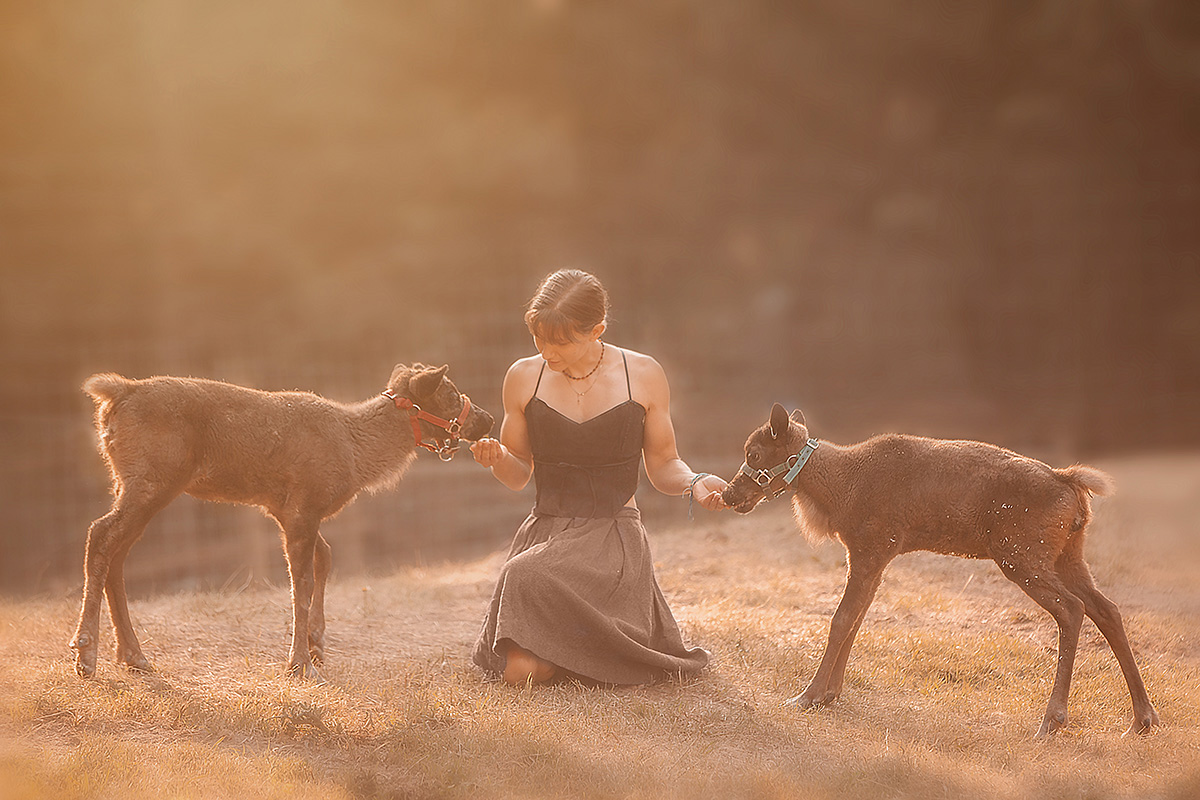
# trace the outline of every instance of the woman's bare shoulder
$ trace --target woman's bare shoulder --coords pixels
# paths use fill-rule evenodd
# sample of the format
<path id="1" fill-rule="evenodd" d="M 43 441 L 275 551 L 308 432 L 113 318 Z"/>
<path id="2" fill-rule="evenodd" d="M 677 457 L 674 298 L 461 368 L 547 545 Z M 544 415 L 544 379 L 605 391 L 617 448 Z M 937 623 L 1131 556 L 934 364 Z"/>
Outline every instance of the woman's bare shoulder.
<path id="1" fill-rule="evenodd" d="M 525 395 L 526 401 L 532 394 L 534 385 L 544 362 L 540 354 L 516 360 L 509 368 L 506 374 L 504 383 L 506 392 L 510 391 L 520 395 Z"/>
<path id="2" fill-rule="evenodd" d="M 662 393 L 667 391 L 667 381 L 664 369 L 653 356 L 624 348 L 620 348 L 628 366 L 629 374 L 635 397 L 645 405 L 647 401 L 653 401 L 659 398 Z"/>
<path id="3" fill-rule="evenodd" d="M 630 371 L 631 376 L 654 377 L 664 374 L 663 368 L 653 356 L 625 348 L 619 348 L 625 357 Z"/>
<path id="4" fill-rule="evenodd" d="M 512 364 L 508 371 L 509 375 L 523 376 L 529 374 L 536 374 L 544 363 L 544 361 L 540 355 L 534 355 L 519 359 Z"/>

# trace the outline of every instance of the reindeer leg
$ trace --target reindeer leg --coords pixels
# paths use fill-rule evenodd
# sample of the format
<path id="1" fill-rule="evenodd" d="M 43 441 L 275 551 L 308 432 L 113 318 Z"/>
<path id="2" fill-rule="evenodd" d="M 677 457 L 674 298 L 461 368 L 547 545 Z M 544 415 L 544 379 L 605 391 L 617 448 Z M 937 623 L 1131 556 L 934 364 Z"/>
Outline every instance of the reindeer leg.
<path id="1" fill-rule="evenodd" d="M 1158 715 L 1150 701 L 1125 632 L 1120 612 L 1116 605 L 1098 590 L 1088 567 L 1079 553 L 1072 549 L 1060 557 L 1057 567 L 1060 576 L 1068 588 L 1083 601 L 1085 613 L 1091 618 L 1110 645 L 1119 664 L 1130 692 L 1133 708 L 1133 721 L 1125 736 L 1131 733 L 1142 734 L 1149 732 L 1151 728 L 1160 724 Z"/>
<path id="2" fill-rule="evenodd" d="M 290 577 L 293 614 L 293 629 L 287 669 L 289 673 L 301 678 L 319 680 L 320 676 L 312 663 L 308 644 L 309 612 L 314 592 L 314 554 L 318 535 L 317 526 L 311 517 L 298 515 L 283 521 L 284 547 Z"/>
<path id="3" fill-rule="evenodd" d="M 864 554 L 859 556 L 852 555 L 845 590 L 831 621 L 828 642 L 816 674 L 804 692 L 786 701 L 785 705 L 806 709 L 826 705 L 837 699 L 842 688 L 845 667 L 854 638 L 877 591 L 887 559 L 881 562 Z"/>
<path id="4" fill-rule="evenodd" d="M 124 588 L 123 571 L 124 560 L 133 543 L 140 538 L 149 520 L 177 495 L 177 491 L 153 492 L 128 483 L 119 488 L 113 505 L 108 514 L 95 521 L 89 529 L 85 555 L 85 582 L 79 622 L 70 646 L 76 650 L 76 671 L 82 678 L 94 675 L 96 667 L 101 591 L 108 595 L 110 611 L 117 639 L 117 656 L 119 661 L 138 669 L 149 669 L 149 663 L 142 654 L 131 624 Z"/>
<path id="5" fill-rule="evenodd" d="M 827 695 L 832 695 L 831 700 L 840 696 L 843 687 L 845 672 L 852 645 L 855 639 L 867 612 L 880 584 L 882 575 L 882 571 L 872 579 L 866 590 L 870 593 L 855 619 L 842 647 L 838 652 L 829 680 L 827 690 Z"/>
<path id="6" fill-rule="evenodd" d="M 101 587 L 106 583 L 111 557 L 109 550 L 110 532 L 114 526 L 119 526 L 122 513 L 119 496 L 108 513 L 93 522 L 89 529 L 85 553 L 85 580 L 79 621 L 70 645 L 76 652 L 75 668 L 78 675 L 85 678 L 93 676 L 96 670 L 101 591 Z"/>
<path id="7" fill-rule="evenodd" d="M 132 546 L 141 535 L 138 531 L 139 537 L 130 537 L 121 545 L 110 564 L 105 591 L 117 641 L 116 656 L 118 662 L 136 671 L 151 672 L 153 667 L 143 653 L 133 627 L 128 608 L 123 571 L 125 559 Z"/>
<path id="8" fill-rule="evenodd" d="M 1049 566 L 1022 564 L 1000 561 L 1003 573 L 1036 602 L 1053 616 L 1058 626 L 1059 634 L 1056 676 L 1043 721 L 1034 739 L 1044 740 L 1066 724 L 1069 693 L 1078 641 L 1084 613 L 1084 602 L 1069 590 Z"/>
<path id="9" fill-rule="evenodd" d="M 318 533 L 315 546 L 313 567 L 314 577 L 314 589 L 310 606 L 308 630 L 308 641 L 310 654 L 314 663 L 320 664 L 324 660 L 325 626 L 324 601 L 326 583 L 332 567 L 331 548 L 323 536 Z"/>

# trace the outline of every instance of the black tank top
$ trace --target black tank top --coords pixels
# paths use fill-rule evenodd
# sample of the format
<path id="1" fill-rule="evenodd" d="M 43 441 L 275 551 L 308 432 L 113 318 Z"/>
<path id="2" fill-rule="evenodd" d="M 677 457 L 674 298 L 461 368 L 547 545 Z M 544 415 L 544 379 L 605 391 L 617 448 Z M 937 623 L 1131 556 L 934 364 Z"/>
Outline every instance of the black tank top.
<path id="1" fill-rule="evenodd" d="M 544 362 L 533 394 L 525 409 L 526 422 L 535 469 L 536 501 L 534 513 L 549 516 L 576 517 L 612 517 L 629 501 L 638 486 L 646 409 L 632 399 L 627 360 L 622 352 L 629 399 L 584 422 L 574 422 L 536 396 L 545 368 Z"/>

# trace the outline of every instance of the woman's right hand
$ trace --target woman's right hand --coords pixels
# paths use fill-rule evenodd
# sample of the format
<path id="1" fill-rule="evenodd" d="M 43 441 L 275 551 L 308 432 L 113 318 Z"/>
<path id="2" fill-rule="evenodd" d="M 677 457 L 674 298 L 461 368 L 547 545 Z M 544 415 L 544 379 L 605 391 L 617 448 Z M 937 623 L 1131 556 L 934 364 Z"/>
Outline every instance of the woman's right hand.
<path id="1" fill-rule="evenodd" d="M 470 444 L 470 449 L 476 462 L 485 467 L 490 468 L 495 466 L 503 461 L 507 454 L 507 449 L 499 440 L 492 438 L 482 438 Z"/>

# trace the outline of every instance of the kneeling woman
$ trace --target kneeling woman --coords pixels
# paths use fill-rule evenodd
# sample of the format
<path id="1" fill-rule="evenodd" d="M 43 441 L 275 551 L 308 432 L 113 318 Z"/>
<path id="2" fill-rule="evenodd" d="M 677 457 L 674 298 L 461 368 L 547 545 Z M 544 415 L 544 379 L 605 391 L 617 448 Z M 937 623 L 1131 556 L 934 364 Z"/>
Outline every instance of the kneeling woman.
<path id="1" fill-rule="evenodd" d="M 596 277 L 578 270 L 559 270 L 546 278 L 529 304 L 525 319 L 539 354 L 515 361 L 506 374 L 503 389 L 504 416 L 499 439 L 482 439 L 471 446 L 475 459 L 511 490 L 521 490 L 533 476 L 537 488 L 534 511 L 519 528 L 496 587 L 473 656 L 474 663 L 515 685 L 570 676 L 606 684 L 645 684 L 672 675 L 695 674 L 709 662 L 705 650 L 686 647 L 656 580 L 648 541 L 634 498 L 642 460 L 653 487 L 668 495 L 692 494 L 695 501 L 709 510 L 722 509 L 721 490 L 727 485 L 719 477 L 694 473 L 679 456 L 669 409 L 669 386 L 663 370 L 653 358 L 603 342 L 609 304 L 607 294 Z"/>

